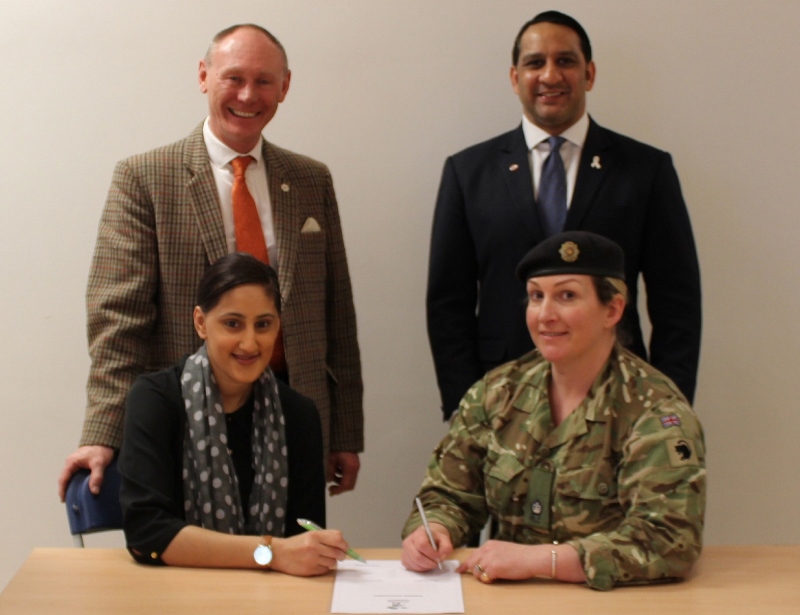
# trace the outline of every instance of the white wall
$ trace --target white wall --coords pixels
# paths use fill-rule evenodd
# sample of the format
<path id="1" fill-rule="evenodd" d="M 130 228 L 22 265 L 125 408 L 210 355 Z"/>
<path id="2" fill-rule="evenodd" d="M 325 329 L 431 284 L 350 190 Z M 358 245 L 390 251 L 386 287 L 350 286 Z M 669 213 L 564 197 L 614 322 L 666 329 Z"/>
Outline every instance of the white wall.
<path id="1" fill-rule="evenodd" d="M 64 458 L 76 446 L 83 414 L 87 369 L 84 291 L 98 221 L 115 160 L 184 137 L 205 115 L 205 100 L 196 87 L 195 66 L 213 33 L 234 22 L 255 21 L 273 30 L 287 47 L 294 78 L 289 96 L 265 134 L 276 143 L 325 161 L 331 167 L 339 199 L 354 288 L 364 366 L 367 447 L 357 491 L 330 500 L 329 519 L 356 546 L 394 546 L 431 449 L 444 432 L 424 325 L 424 293 L 431 215 L 442 164 L 448 154 L 517 125 L 521 111 L 507 81 L 511 44 L 519 25 L 541 9 L 558 7 L 580 19 L 592 38 L 599 74 L 588 104 L 597 122 L 672 152 L 693 220 L 703 273 L 705 326 L 696 407 L 706 429 L 709 463 L 708 543 L 800 543 L 797 511 L 800 506 L 800 379 L 797 375 L 800 326 L 793 310 L 798 303 L 800 122 L 796 109 L 800 88 L 795 62 L 800 53 L 800 4 L 791 1 L 675 0 L 669 3 L 626 0 L 551 2 L 438 0 L 195 1 L 7 0 L 0 4 L 0 289 L 0 520 L 0 587 L 4 586 L 33 547 L 70 545 L 64 512 L 56 497 L 56 477 Z M 121 546 L 119 536 L 99 541 Z"/>

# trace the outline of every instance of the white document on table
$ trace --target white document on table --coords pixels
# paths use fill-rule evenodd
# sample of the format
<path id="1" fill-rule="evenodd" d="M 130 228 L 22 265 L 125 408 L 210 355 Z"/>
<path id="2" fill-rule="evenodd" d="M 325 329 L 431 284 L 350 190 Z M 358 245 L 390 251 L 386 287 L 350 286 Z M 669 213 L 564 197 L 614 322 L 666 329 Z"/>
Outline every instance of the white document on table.
<path id="1" fill-rule="evenodd" d="M 461 579 L 461 575 L 455 572 L 459 562 L 455 560 L 444 561 L 442 570 L 435 569 L 424 573 L 407 571 L 398 560 L 372 560 L 365 564 L 356 561 L 346 560 L 338 564 L 334 585 L 331 613 L 406 613 L 411 614 L 464 613 L 464 606 Z"/>

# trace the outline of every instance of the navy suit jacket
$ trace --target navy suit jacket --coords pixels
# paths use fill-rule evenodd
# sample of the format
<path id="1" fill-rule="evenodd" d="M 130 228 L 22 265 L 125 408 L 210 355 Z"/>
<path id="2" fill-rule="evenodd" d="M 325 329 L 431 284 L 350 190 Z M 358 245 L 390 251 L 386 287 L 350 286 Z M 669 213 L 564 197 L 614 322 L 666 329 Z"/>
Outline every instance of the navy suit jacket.
<path id="1" fill-rule="evenodd" d="M 526 143 L 521 127 L 449 157 L 445 164 L 434 215 L 427 295 L 428 331 L 446 420 L 455 409 L 466 390 L 488 370 L 534 348 L 525 324 L 526 286 L 515 278 L 515 268 L 523 256 L 546 236 L 537 214 Z M 613 239 L 624 249 L 629 300 L 621 325 L 631 338 L 627 346 L 673 379 L 691 402 L 694 394 L 701 336 L 701 298 L 699 268 L 690 221 L 670 154 L 606 129 L 591 121 L 564 230 L 588 230 Z M 640 273 L 645 281 L 648 313 L 652 326 L 649 353 L 645 345 L 637 311 L 637 284 Z"/>

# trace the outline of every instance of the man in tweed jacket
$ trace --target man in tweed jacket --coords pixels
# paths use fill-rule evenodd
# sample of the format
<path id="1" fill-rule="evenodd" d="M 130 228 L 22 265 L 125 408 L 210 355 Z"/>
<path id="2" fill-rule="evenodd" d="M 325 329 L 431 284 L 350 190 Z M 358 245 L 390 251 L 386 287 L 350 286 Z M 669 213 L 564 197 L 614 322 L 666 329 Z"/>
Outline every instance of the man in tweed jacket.
<path id="1" fill-rule="evenodd" d="M 283 47 L 270 33 L 257 26 L 247 25 L 224 29 L 214 39 L 199 69 L 200 90 L 208 96 L 209 118 L 182 141 L 118 162 L 100 224 L 87 290 L 89 352 L 92 360 L 87 388 L 88 406 L 79 449 L 68 458 L 58 483 L 62 499 L 68 477 L 80 466 L 92 469 L 92 490 L 99 490 L 103 470 L 121 444 L 124 401 L 131 385 L 138 374 L 171 365 L 200 345 L 191 320 L 197 284 L 208 265 L 235 248 L 235 240 L 224 219 L 225 188 L 219 178 L 232 177 L 229 161 L 215 168 L 220 152 L 253 155 L 257 160 L 250 165 L 265 173 L 272 227 L 264 229 L 272 263 L 276 260 L 284 304 L 282 316 L 286 361 L 291 386 L 312 399 L 320 412 L 332 494 L 352 489 L 359 469 L 358 452 L 363 451 L 363 425 L 361 368 L 351 287 L 337 205 L 330 173 L 324 164 L 267 143 L 260 134 L 287 93 L 291 76 Z M 255 194 L 263 222 L 262 204 Z"/>

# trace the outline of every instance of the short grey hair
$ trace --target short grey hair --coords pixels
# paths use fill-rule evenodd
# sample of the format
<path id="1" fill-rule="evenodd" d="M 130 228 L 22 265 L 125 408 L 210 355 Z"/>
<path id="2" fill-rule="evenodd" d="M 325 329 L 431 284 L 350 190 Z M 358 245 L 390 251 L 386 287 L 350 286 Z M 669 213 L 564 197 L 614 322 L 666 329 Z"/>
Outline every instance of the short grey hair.
<path id="1" fill-rule="evenodd" d="M 284 67 L 288 72 L 288 58 L 285 49 L 278 39 L 270 32 L 257 24 L 247 23 L 245 24 L 237 24 L 226 28 L 217 33 L 213 38 L 205 54 L 204 59 L 206 65 L 211 67 L 213 55 L 220 42 L 238 30 L 244 28 L 248 28 L 256 30 L 265 35 L 280 51 L 284 60 Z"/>

